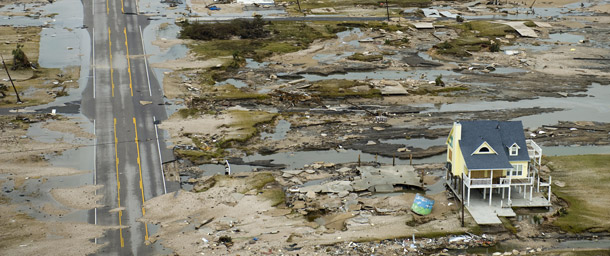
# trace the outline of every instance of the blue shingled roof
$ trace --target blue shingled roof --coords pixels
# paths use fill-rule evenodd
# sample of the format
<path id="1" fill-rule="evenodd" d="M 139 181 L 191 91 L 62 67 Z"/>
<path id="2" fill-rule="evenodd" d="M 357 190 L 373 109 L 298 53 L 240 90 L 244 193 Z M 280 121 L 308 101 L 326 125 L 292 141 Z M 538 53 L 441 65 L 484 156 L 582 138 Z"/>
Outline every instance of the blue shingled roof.
<path id="1" fill-rule="evenodd" d="M 521 121 L 501 121 L 480 120 L 476 121 L 463 121 L 459 123 L 462 124 L 460 146 L 467 168 L 471 170 L 502 169 L 508 169 L 513 168 L 509 161 L 528 161 L 529 159 L 523 128 Z M 473 154 L 483 142 L 487 142 L 498 154 Z M 518 156 L 509 156 L 509 148 L 516 143 L 519 147 Z"/>

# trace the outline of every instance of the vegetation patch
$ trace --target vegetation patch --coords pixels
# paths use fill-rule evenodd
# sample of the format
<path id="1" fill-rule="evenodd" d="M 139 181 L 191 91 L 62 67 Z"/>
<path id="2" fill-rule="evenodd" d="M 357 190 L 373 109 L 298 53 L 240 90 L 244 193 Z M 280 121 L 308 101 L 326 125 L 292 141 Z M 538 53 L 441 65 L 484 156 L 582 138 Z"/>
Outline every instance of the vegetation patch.
<path id="1" fill-rule="evenodd" d="M 366 55 L 362 53 L 355 53 L 347 58 L 350 60 L 362 61 L 369 62 L 379 61 L 383 60 L 383 55 L 379 54 L 366 54 Z"/>
<path id="2" fill-rule="evenodd" d="M 312 86 L 308 88 L 314 95 L 321 97 L 327 98 L 350 97 L 361 97 L 366 98 L 381 97 L 381 92 L 377 89 L 372 88 L 367 84 L 363 83 L 359 81 L 352 80 L 330 79 L 328 80 L 323 80 L 315 82 Z"/>
<path id="3" fill-rule="evenodd" d="M 365 6 L 369 6 L 380 7 L 380 9 L 384 11 L 379 13 L 385 15 L 385 9 L 382 5 L 386 1 L 370 0 L 340 0 L 342 1 L 334 0 L 303 0 L 299 2 L 302 10 L 306 10 L 318 8 L 330 8 L 353 7 L 358 5 Z M 399 1 L 391 2 L 391 8 L 394 8 L 394 6 L 401 7 L 426 7 L 431 4 L 431 0 L 408 0 L 404 1 Z M 294 11 L 298 10 L 297 4 L 292 4 L 289 8 Z"/>
<path id="4" fill-rule="evenodd" d="M 467 87 L 463 86 L 454 86 L 452 87 L 444 87 L 440 88 L 434 87 L 420 87 L 416 90 L 409 91 L 410 94 L 419 95 L 430 95 L 435 96 L 442 95 L 447 96 L 446 94 L 454 92 L 467 91 L 468 89 Z"/>
<path id="5" fill-rule="evenodd" d="M 268 98 L 268 94 L 263 94 L 248 92 L 242 89 L 237 88 L 233 85 L 229 84 L 223 85 L 214 87 L 214 91 L 212 94 L 214 99 L 221 100 L 244 100 L 253 99 L 262 100 Z"/>
<path id="6" fill-rule="evenodd" d="M 517 233 L 517 229 L 516 228 L 511 222 L 508 218 L 504 217 L 499 217 L 499 218 L 501 221 L 506 230 L 512 233 L 512 234 L 516 234 Z"/>
<path id="7" fill-rule="evenodd" d="M 569 205 L 564 214 L 560 214 L 553 223 L 565 231 L 576 233 L 588 231 L 593 232 L 606 232 L 610 231 L 610 222 L 608 222 L 608 209 L 610 209 L 610 197 L 607 196 L 608 188 L 608 184 L 610 184 L 610 172 L 608 172 L 608 166 L 610 166 L 610 155 L 574 155 L 572 156 L 547 156 L 547 164 L 552 170 L 551 174 L 553 181 L 559 181 L 566 184 L 562 187 L 553 184 L 552 189 L 556 196 L 566 201 Z"/>
<path id="8" fill-rule="evenodd" d="M 258 132 L 257 126 L 266 123 L 270 123 L 279 114 L 260 111 L 255 111 L 233 110 L 228 113 L 232 119 L 231 123 L 224 126 L 231 129 L 228 133 L 218 145 L 225 148 L 232 142 L 244 142 L 259 133 Z"/>
<path id="9" fill-rule="evenodd" d="M 259 62 L 266 58 L 275 54 L 281 54 L 293 52 L 308 48 L 311 43 L 319 39 L 324 39 L 335 38 L 337 32 L 348 29 L 344 27 L 340 27 L 338 22 L 321 22 L 317 23 L 305 22 L 293 22 L 283 21 L 265 22 L 257 18 L 251 22 L 242 20 L 229 23 L 183 23 L 180 35 L 183 38 L 194 39 L 198 41 L 189 45 L 190 49 L 196 53 L 203 59 L 208 59 L 223 56 L 237 56 L 245 58 L 252 58 Z M 256 33 L 253 35 L 246 33 L 252 26 Z M 222 30 L 225 26 L 227 30 Z"/>
<path id="10" fill-rule="evenodd" d="M 492 40 L 497 37 L 503 37 L 509 34 L 515 34 L 516 32 L 513 28 L 507 25 L 503 24 L 494 23 L 486 21 L 472 21 L 450 25 L 457 30 L 458 30 L 459 36 L 458 38 L 436 44 L 434 47 L 439 54 L 448 55 L 452 55 L 458 57 L 469 57 L 472 55 L 468 52 L 490 51 L 494 52 L 500 50 L 499 43 Z"/>

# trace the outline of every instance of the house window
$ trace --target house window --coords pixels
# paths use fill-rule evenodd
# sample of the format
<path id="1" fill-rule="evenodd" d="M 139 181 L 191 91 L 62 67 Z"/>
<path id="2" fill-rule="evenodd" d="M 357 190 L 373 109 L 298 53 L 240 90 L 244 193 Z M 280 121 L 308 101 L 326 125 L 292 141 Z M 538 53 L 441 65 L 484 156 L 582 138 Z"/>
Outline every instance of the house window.
<path id="1" fill-rule="evenodd" d="M 513 166 L 512 175 L 513 176 L 519 176 L 523 175 L 523 165 L 518 164 L 514 165 L 516 164 L 512 165 Z"/>
<path id="2" fill-rule="evenodd" d="M 497 154 L 497 153 L 487 142 L 483 142 L 472 154 Z"/>
<path id="3" fill-rule="evenodd" d="M 518 154 L 518 152 L 519 148 L 517 144 L 513 144 L 509 149 L 510 156 L 517 156 Z"/>

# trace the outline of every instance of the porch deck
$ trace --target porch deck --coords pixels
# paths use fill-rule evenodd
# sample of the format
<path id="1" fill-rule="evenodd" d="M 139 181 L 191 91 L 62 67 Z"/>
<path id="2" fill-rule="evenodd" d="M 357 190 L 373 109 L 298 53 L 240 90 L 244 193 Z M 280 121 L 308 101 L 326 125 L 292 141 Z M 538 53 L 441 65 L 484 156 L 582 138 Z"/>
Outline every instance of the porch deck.
<path id="1" fill-rule="evenodd" d="M 500 189 L 494 192 L 491 205 L 489 205 L 489 198 L 484 199 L 483 196 L 482 190 L 471 190 L 470 205 L 465 207 L 478 225 L 488 225 L 503 224 L 499 218 L 500 217 L 515 217 L 516 215 L 512 208 L 507 205 L 507 199 L 502 199 Z M 530 202 L 529 196 L 524 199 L 524 194 L 516 190 L 511 194 L 512 207 L 547 207 L 551 206 L 547 199 L 543 195 L 542 193 L 534 193 Z M 448 186 L 457 196 L 461 200 L 460 194 L 453 187 Z"/>

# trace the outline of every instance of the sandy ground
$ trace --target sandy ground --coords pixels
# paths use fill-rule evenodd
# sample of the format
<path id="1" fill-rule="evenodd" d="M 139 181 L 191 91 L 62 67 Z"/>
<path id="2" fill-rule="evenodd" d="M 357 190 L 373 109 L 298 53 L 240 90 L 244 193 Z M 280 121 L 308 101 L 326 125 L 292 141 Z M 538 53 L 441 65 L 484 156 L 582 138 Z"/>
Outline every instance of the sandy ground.
<path id="1" fill-rule="evenodd" d="M 2 219 L 0 223 L 0 250 L 2 255 L 46 255 L 50 253 L 57 255 L 84 255 L 93 253 L 104 245 L 94 244 L 90 240 L 102 236 L 105 230 L 113 227 L 102 227 L 84 223 L 59 222 L 55 221 L 40 221 L 29 216 L 28 211 L 40 211 L 48 215 L 57 216 L 65 215 L 77 209 L 91 209 L 96 198 L 93 194 L 96 187 L 90 186 L 72 189 L 58 187 L 45 193 L 51 193 L 61 204 L 49 202 L 38 205 L 31 203 L 14 204 L 5 194 L 0 194 L 0 215 Z M 49 177 L 74 175 L 89 172 L 75 169 L 51 166 L 42 155 L 47 154 L 56 154 L 77 146 L 61 141 L 54 143 L 43 143 L 26 136 L 28 125 L 17 120 L 12 116 L 0 116 L 0 159 L 3 163 L 0 167 L 0 182 L 8 191 L 19 190 L 25 185 L 29 187 L 34 186 L 40 182 L 45 183 Z M 84 131 L 79 131 L 77 121 L 66 118 L 56 121 L 50 122 L 49 128 L 53 130 L 86 135 Z M 30 120 L 44 121 L 45 117 L 41 115 L 29 115 Z M 25 195 L 31 197 L 36 197 L 37 193 Z"/>
<path id="2" fill-rule="evenodd" d="M 101 207 L 103 206 L 96 203 L 96 202 L 102 199 L 104 195 L 97 195 L 95 190 L 101 189 L 104 185 L 90 185 L 76 188 L 60 188 L 52 189 L 51 193 L 54 198 L 63 205 L 75 209 L 92 209 L 97 207 Z"/>
<path id="3" fill-rule="evenodd" d="M 405 224 L 414 218 L 408 212 L 408 204 L 413 201 L 414 194 L 408 194 L 370 199 L 361 199 L 365 205 L 370 205 L 380 208 L 388 208 L 398 212 L 392 214 L 371 216 L 368 224 L 358 224 L 348 220 L 359 215 L 358 210 L 331 214 L 325 217 L 326 225 L 322 226 L 313 222 L 308 222 L 303 216 L 284 206 L 274 207 L 254 191 L 239 193 L 244 184 L 241 178 L 233 178 L 204 192 L 194 193 L 183 191 L 165 195 L 147 201 L 145 205 L 147 214 L 139 220 L 161 224 L 161 230 L 153 237 L 179 255 L 191 255 L 202 253 L 251 255 L 261 253 L 281 253 L 288 244 L 296 243 L 303 248 L 292 253 L 313 253 L 315 245 L 330 244 L 346 241 L 371 240 L 395 237 L 406 237 L 411 235 L 440 231 L 454 232 L 463 231 L 457 218 L 450 213 L 455 209 L 455 204 L 450 207 L 444 193 L 433 196 L 437 203 L 430 217 L 437 219 L 412 227 Z M 219 236 L 231 236 L 235 245 L 227 247 L 218 243 Z"/>
<path id="4" fill-rule="evenodd" d="M 200 134 L 206 136 L 214 134 L 222 134 L 224 129 L 220 127 L 231 123 L 230 115 L 212 116 L 207 115 L 199 117 L 183 119 L 175 115 L 169 119 L 160 124 L 158 128 L 166 130 L 169 132 L 172 139 L 172 143 L 177 144 L 190 144 L 191 140 L 181 135 L 186 134 Z"/>
<path id="5" fill-rule="evenodd" d="M 17 211 L 16 207 L 11 205 L 0 204 L 0 215 L 3 221 L 0 221 L 0 250 L 2 255 L 85 255 L 93 253 L 100 248 L 104 246 L 103 244 L 93 244 L 90 240 L 103 235 L 103 233 L 108 227 L 97 226 L 88 224 L 64 222 L 47 222 L 35 220 L 24 213 Z"/>

